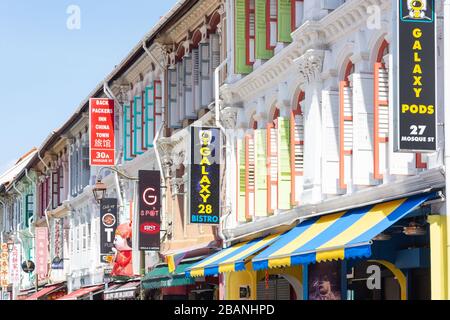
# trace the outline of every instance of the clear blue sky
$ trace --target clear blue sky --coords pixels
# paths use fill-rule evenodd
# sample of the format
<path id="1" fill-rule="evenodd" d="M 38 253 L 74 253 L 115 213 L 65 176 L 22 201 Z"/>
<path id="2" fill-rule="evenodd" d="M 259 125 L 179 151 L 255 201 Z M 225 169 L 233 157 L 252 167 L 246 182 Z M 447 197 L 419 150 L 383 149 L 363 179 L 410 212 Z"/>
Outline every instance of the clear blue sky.
<path id="1" fill-rule="evenodd" d="M 157 22 L 175 4 L 176 0 L 32 0 L 0 0 L 0 176 L 9 165 L 34 146 L 40 146 L 51 131 L 61 126 L 88 95 L 113 69 Z M 78 5 L 81 15 L 79 30 L 68 30 L 66 23 L 70 16 L 67 12 L 69 5 Z"/>

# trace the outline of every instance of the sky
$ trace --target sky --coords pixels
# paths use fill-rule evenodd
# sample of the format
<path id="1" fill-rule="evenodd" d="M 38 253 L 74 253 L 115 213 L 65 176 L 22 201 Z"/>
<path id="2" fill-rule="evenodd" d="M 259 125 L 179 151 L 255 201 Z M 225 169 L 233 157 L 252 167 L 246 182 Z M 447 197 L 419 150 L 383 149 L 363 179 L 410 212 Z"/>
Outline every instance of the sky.
<path id="1" fill-rule="evenodd" d="M 127 55 L 143 37 L 176 2 L 175 0 L 0 0 L 0 175 L 5 171 L 34 146 L 39 147 L 52 131 L 63 125 L 89 94 Z"/>

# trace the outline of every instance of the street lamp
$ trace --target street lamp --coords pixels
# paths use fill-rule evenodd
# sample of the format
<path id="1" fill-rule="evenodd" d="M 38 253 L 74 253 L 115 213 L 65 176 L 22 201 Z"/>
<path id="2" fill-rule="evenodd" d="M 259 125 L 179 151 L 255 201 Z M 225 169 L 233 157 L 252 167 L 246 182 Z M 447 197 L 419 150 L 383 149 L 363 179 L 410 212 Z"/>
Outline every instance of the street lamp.
<path id="1" fill-rule="evenodd" d="M 100 180 L 102 179 L 98 179 L 94 187 L 93 191 L 94 197 L 97 203 L 101 204 L 102 199 L 104 199 L 106 194 L 107 188 L 106 184 L 105 184 Z"/>

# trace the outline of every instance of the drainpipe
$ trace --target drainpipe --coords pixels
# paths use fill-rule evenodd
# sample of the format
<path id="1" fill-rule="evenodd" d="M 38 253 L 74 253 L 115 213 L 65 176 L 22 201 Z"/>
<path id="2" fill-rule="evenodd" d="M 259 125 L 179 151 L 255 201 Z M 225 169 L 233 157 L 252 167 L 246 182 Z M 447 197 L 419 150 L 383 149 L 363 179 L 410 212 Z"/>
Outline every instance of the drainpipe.
<path id="1" fill-rule="evenodd" d="M 50 170 L 50 169 L 47 165 L 42 158 L 40 154 L 41 151 L 39 151 L 37 155 L 38 155 L 38 158 L 43 165 L 45 166 L 46 170 Z"/>
<path id="2" fill-rule="evenodd" d="M 48 209 L 50 208 L 51 204 L 51 194 L 50 196 L 49 203 L 47 207 L 44 211 L 45 216 L 47 224 L 47 227 L 50 228 L 49 220 L 48 215 Z M 47 171 L 51 170 L 46 164 L 43 160 L 40 154 L 40 150 L 38 153 L 38 157 L 41 162 L 45 167 Z"/>
<path id="3" fill-rule="evenodd" d="M 18 193 L 21 198 L 22 202 L 24 197 L 24 196 L 22 192 L 17 189 L 16 185 L 16 181 L 14 181 L 13 185 L 13 189 Z M 18 220 L 20 221 L 21 219 L 20 220 L 20 215 L 21 213 L 19 212 Z M 16 229 L 18 233 L 19 230 L 20 229 Z M 20 223 L 17 226 L 17 228 L 20 224 Z"/>
<path id="4" fill-rule="evenodd" d="M 445 116 L 444 120 L 445 140 L 445 149 L 444 154 L 446 193 L 446 197 L 448 202 L 450 189 L 450 112 L 448 109 L 450 106 L 450 90 L 444 90 L 444 110 Z M 444 60 L 444 89 L 450 84 L 450 62 L 448 56 L 450 53 L 450 0 L 444 0 L 444 22 L 443 26 L 444 34 L 444 53 L 445 51 Z M 445 210 L 446 220 L 446 241 L 447 249 L 446 247 L 447 255 L 447 277 L 450 277 L 449 270 L 450 272 L 450 266 L 448 263 L 448 259 L 450 252 L 450 247 L 449 243 L 450 239 L 450 206 L 447 201 Z M 450 293 L 450 279 L 444 280 L 447 281 L 447 297 Z"/>
<path id="5" fill-rule="evenodd" d="M 123 200 L 120 184 L 118 173 L 114 171 L 115 183 L 116 190 L 118 196 L 119 206 L 123 208 L 124 206 L 124 198 Z M 115 96 L 111 89 L 109 88 L 108 83 L 104 82 L 103 90 L 106 95 L 109 99 L 113 99 L 119 106 L 123 106 L 121 104 Z M 119 152 L 116 159 L 115 167 L 117 167 L 119 161 L 121 157 L 121 152 Z"/>
<path id="6" fill-rule="evenodd" d="M 222 126 L 220 118 L 220 102 L 221 104 L 220 95 L 220 71 L 228 64 L 228 59 L 225 59 L 215 70 L 214 75 L 215 97 L 215 120 L 216 126 L 223 132 L 226 142 L 226 146 L 228 143 L 228 141 L 225 128 Z M 223 233 L 223 227 L 226 220 L 232 213 L 231 209 L 230 212 L 228 212 L 223 216 L 220 219 L 219 229 L 218 234 L 219 238 L 222 240 L 224 248 L 226 245 L 226 237 Z"/>

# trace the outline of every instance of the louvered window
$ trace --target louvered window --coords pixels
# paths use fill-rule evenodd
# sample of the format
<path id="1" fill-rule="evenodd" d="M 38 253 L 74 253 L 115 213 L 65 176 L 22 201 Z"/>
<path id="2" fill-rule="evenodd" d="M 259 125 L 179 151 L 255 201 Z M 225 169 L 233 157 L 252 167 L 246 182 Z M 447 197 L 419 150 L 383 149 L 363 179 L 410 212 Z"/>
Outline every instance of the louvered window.
<path id="1" fill-rule="evenodd" d="M 247 64 L 250 65 L 255 62 L 255 38 L 256 34 L 255 15 L 255 0 L 246 0 L 246 14 L 247 18 L 246 20 L 247 24 L 246 28 L 247 52 Z"/>
<path id="2" fill-rule="evenodd" d="M 374 131 L 375 140 L 374 151 L 374 155 L 375 159 L 374 164 L 374 175 L 375 179 L 383 179 L 383 175 L 385 174 L 387 154 L 387 144 L 389 140 L 389 75 L 383 63 L 375 63 L 374 70 Z"/>
<path id="3" fill-rule="evenodd" d="M 291 167 L 292 165 L 291 174 L 292 172 L 291 201 L 292 205 L 298 205 L 300 202 L 300 197 L 302 192 L 304 169 L 304 119 L 303 114 L 300 108 L 292 112 L 291 119 Z"/>
<path id="4" fill-rule="evenodd" d="M 207 108 L 212 100 L 212 82 L 213 78 L 211 76 L 211 53 L 209 40 L 206 42 L 199 44 L 200 58 L 200 79 L 201 81 L 200 86 L 200 90 L 201 108 Z"/>
<path id="5" fill-rule="evenodd" d="M 245 152 L 246 152 L 245 156 L 246 160 L 246 217 L 249 221 L 254 217 L 255 213 L 255 152 L 255 148 L 254 139 L 252 135 L 247 135 L 245 139 Z"/>
<path id="6" fill-rule="evenodd" d="M 291 12 L 292 16 L 291 17 L 291 25 L 292 23 L 291 30 L 294 31 L 300 27 L 303 21 L 304 13 L 304 0 L 291 0 L 291 7 L 292 5 Z"/>
<path id="7" fill-rule="evenodd" d="M 138 96 L 134 96 L 133 107 L 133 154 L 138 155 L 142 154 L 142 148 L 143 144 L 142 137 L 142 129 L 143 131 L 142 122 L 143 113 L 142 110 L 142 97 Z"/>
<path id="8" fill-rule="evenodd" d="M 60 204 L 60 185 L 59 170 L 52 172 L 51 176 L 52 192 L 52 209 L 56 209 Z"/>
<path id="9" fill-rule="evenodd" d="M 200 75 L 200 53 L 198 48 L 192 50 L 192 62 L 193 72 L 192 70 L 193 76 L 193 102 L 195 111 L 199 111 L 201 108 L 201 96 Z"/>
<path id="10" fill-rule="evenodd" d="M 82 169 L 81 174 L 82 172 L 82 184 L 80 192 L 82 192 L 86 186 L 90 185 L 90 173 L 91 175 L 90 168 L 90 162 L 89 145 L 88 141 L 84 140 L 81 149 L 81 154 L 82 158 L 81 159 Z"/>
<path id="11" fill-rule="evenodd" d="M 145 113 L 146 122 L 145 129 L 145 144 L 147 148 L 153 147 L 153 143 L 155 131 L 154 129 L 155 125 L 155 113 L 154 84 L 145 88 L 145 103 L 146 104 Z"/>
<path id="12" fill-rule="evenodd" d="M 340 176 L 340 189 L 347 189 L 347 183 L 351 180 L 352 166 L 353 142 L 353 114 L 352 89 L 348 81 L 341 81 L 340 84 Z"/>
<path id="13" fill-rule="evenodd" d="M 123 141 L 124 155 L 124 161 L 130 161 L 133 159 L 132 152 L 132 132 L 131 130 L 132 126 L 132 122 L 131 118 L 132 114 L 130 105 L 124 104 L 123 109 L 123 132 L 124 138 L 123 136 L 124 143 Z"/>
<path id="14" fill-rule="evenodd" d="M 193 105 L 194 101 L 193 96 L 193 62 L 192 57 L 185 57 L 183 62 L 185 82 L 184 83 L 184 95 L 183 99 L 184 99 L 185 112 L 186 118 L 191 119 L 196 119 L 197 116 Z"/>
<path id="15" fill-rule="evenodd" d="M 274 212 L 278 207 L 278 132 L 277 128 L 274 123 L 267 126 L 267 136 L 268 141 L 267 145 L 268 149 L 267 156 L 268 154 L 268 209 L 270 213 L 274 213 Z"/>
<path id="16" fill-rule="evenodd" d="M 179 117 L 179 122 L 183 121 L 186 117 L 185 107 L 184 102 L 185 104 L 185 70 L 184 66 L 185 64 L 185 60 L 182 61 L 177 64 L 177 71 L 178 79 L 177 84 L 178 100 L 177 98 L 178 106 L 177 106 Z"/>
<path id="17" fill-rule="evenodd" d="M 266 8 L 268 15 L 267 24 L 268 24 L 267 28 L 268 32 L 267 41 L 267 49 L 272 49 L 276 47 L 278 40 L 277 41 L 278 25 L 278 4 L 277 0 L 267 0 L 267 10 Z"/>
<path id="18" fill-rule="evenodd" d="M 179 116 L 177 103 L 178 99 L 177 80 L 177 70 L 175 69 L 171 69 L 169 70 L 168 71 L 168 82 L 169 88 L 168 88 L 169 110 L 169 117 L 170 125 L 172 128 L 176 128 L 180 126 Z"/>
<path id="19" fill-rule="evenodd" d="M 220 63 L 220 38 L 218 34 L 212 34 L 210 35 L 211 59 L 211 68 L 210 72 L 211 84 L 211 101 L 208 103 L 212 102 L 214 95 L 215 97 L 214 80 L 214 73 L 217 67 L 219 67 Z"/>
<path id="20" fill-rule="evenodd" d="M 141 94 L 140 100 L 141 104 L 141 136 L 140 140 L 141 144 L 141 151 L 147 151 L 148 149 L 147 141 L 149 124 L 148 117 L 148 107 L 146 99 L 146 90 L 144 90 Z"/>
<path id="21" fill-rule="evenodd" d="M 153 136 L 156 136 L 157 131 L 160 127 L 162 123 L 162 94 L 163 96 L 162 89 L 162 82 L 159 80 L 155 80 L 154 83 L 154 103 L 155 111 L 154 115 L 155 123 L 153 127 L 153 132 L 154 132 Z M 153 140 L 151 140 L 150 143 L 153 144 Z"/>

